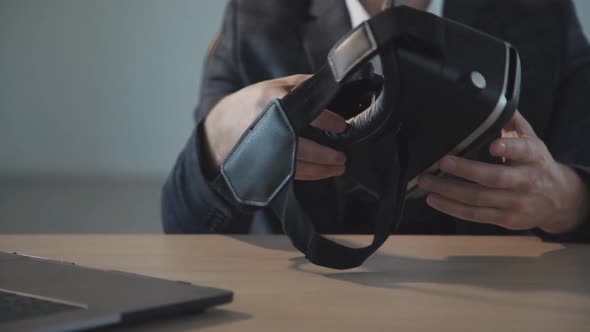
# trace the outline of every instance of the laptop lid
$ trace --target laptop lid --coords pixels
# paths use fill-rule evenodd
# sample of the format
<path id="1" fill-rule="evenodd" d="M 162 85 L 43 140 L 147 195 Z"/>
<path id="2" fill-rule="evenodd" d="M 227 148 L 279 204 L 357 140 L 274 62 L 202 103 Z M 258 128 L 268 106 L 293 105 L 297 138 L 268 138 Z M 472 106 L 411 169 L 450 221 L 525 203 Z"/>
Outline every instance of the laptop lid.
<path id="1" fill-rule="evenodd" d="M 108 271 L 78 266 L 72 263 L 52 261 L 40 258 L 0 252 L 0 331 L 75 331 L 107 326 L 128 322 L 134 322 L 172 314 L 202 311 L 210 307 L 231 302 L 234 294 L 229 291 L 193 285 L 189 283 L 166 280 L 116 271 Z"/>

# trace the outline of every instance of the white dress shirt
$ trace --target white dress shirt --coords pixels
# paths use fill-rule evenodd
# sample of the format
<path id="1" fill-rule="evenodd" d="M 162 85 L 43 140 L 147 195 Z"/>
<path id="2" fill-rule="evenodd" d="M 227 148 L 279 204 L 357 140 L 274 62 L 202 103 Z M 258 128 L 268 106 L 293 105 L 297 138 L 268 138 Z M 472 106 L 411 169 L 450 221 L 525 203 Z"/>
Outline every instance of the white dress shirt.
<path id="1" fill-rule="evenodd" d="M 364 21 L 370 18 L 367 12 L 360 2 L 359 0 L 346 0 L 346 5 L 351 19 L 352 29 L 356 27 Z M 444 0 L 431 0 L 426 10 L 431 13 L 438 16 L 442 16 L 443 12 Z"/>

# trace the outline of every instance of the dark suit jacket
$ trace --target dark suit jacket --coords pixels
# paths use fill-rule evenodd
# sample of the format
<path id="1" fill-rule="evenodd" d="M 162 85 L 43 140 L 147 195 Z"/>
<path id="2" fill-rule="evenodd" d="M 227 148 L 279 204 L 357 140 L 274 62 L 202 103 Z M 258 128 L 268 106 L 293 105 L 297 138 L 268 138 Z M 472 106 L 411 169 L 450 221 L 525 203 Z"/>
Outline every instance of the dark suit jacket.
<path id="1" fill-rule="evenodd" d="M 221 33 L 213 45 L 207 60 L 203 79 L 200 103 L 195 112 L 196 128 L 181 154 L 163 189 L 162 212 L 165 231 L 173 233 L 247 232 L 253 220 L 266 219 L 274 232 L 280 232 L 280 224 L 264 209 L 252 215 L 241 214 L 233 210 L 211 190 L 200 163 L 202 147 L 201 124 L 211 108 L 223 97 L 253 83 L 298 73 L 312 73 L 322 65 L 330 48 L 351 26 L 344 0 L 276 0 L 270 1 L 248 0 L 231 0 L 227 7 Z M 556 159 L 575 168 L 587 181 L 590 170 L 590 47 L 580 27 L 572 2 L 568 0 L 524 0 L 516 1 L 470 0 L 446 0 L 444 10 L 444 17 L 467 24 L 512 43 L 519 50 L 523 65 L 523 80 L 520 110 L 547 145 Z M 296 183 L 296 193 L 314 220 L 318 221 L 317 227 L 321 232 L 340 233 L 364 233 L 372 229 L 365 221 L 371 205 L 360 198 L 336 196 L 337 180 Z M 421 200 L 408 203 L 405 219 L 398 232 L 405 233 L 448 234 L 501 234 L 509 232 L 493 226 L 468 223 L 445 216 L 429 208 Z M 590 240 L 589 222 L 574 232 L 559 238 L 570 240 Z"/>

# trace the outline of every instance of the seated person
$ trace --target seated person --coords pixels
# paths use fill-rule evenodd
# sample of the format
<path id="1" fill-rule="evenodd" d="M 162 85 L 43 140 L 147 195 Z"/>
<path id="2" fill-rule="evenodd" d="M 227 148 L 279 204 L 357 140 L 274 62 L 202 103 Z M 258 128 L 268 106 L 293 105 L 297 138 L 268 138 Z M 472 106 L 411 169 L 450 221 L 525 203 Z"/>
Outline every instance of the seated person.
<path id="1" fill-rule="evenodd" d="M 502 136 L 481 152 L 477 161 L 448 156 L 441 161 L 441 171 L 471 182 L 422 176 L 418 184 L 430 193 L 426 199 L 409 200 L 402 223 L 395 233 L 409 234 L 528 234 L 532 231 L 549 239 L 568 241 L 590 241 L 589 187 L 590 183 L 590 54 L 590 47 L 581 29 L 571 0 L 517 1 L 469 0 L 409 0 L 406 4 L 474 27 L 511 43 L 519 50 L 523 64 L 520 110 L 503 130 Z M 201 101 L 195 112 L 196 127 L 185 148 L 181 153 L 163 189 L 162 213 L 165 232 L 173 233 L 281 233 L 281 225 L 274 215 L 264 208 L 250 215 L 236 211 L 211 189 L 210 182 L 219 171 L 219 166 L 246 128 L 272 99 L 281 97 L 306 78 L 323 64 L 332 45 L 349 30 L 381 9 L 384 0 L 332 0 L 286 1 L 232 0 L 227 7 L 222 30 L 211 46 L 202 83 Z M 346 170 L 345 154 L 300 137 L 296 168 L 295 193 L 322 233 L 370 233 L 373 226 L 365 221 L 371 202 L 361 195 L 339 191 L 339 178 Z M 333 132 L 342 132 L 346 127 L 345 119 L 327 110 L 313 122 L 314 126 Z M 501 157 L 505 163 L 493 163 Z"/>

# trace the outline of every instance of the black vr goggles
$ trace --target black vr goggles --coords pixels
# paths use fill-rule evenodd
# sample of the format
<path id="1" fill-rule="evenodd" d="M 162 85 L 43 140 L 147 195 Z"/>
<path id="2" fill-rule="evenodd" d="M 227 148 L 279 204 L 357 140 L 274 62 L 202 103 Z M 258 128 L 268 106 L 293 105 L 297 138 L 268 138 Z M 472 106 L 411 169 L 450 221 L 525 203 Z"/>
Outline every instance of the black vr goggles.
<path id="1" fill-rule="evenodd" d="M 424 173 L 438 173 L 438 161 L 447 154 L 463 156 L 494 139 L 516 110 L 520 91 L 520 63 L 517 51 L 505 42 L 458 23 L 407 7 L 397 7 L 383 11 L 346 35 L 330 51 L 327 63 L 314 75 L 281 99 L 272 101 L 244 134 L 222 165 L 220 176 L 215 180 L 214 187 L 229 202 L 241 210 L 269 207 L 283 223 L 284 230 L 296 248 L 315 264 L 337 269 L 345 269 L 359 266 L 384 243 L 401 217 L 405 198 L 417 195 L 417 178 Z M 374 237 L 371 244 L 363 248 L 351 248 L 329 240 L 316 232 L 313 221 L 308 217 L 295 196 L 293 187 L 298 135 L 346 152 L 348 156 L 347 177 L 378 201 L 378 209 L 374 213 Z M 325 108 L 349 117 L 347 130 L 342 133 L 331 133 L 308 126 Z M 382 69 L 382 76 L 374 74 L 369 61 L 378 55 Z"/>

